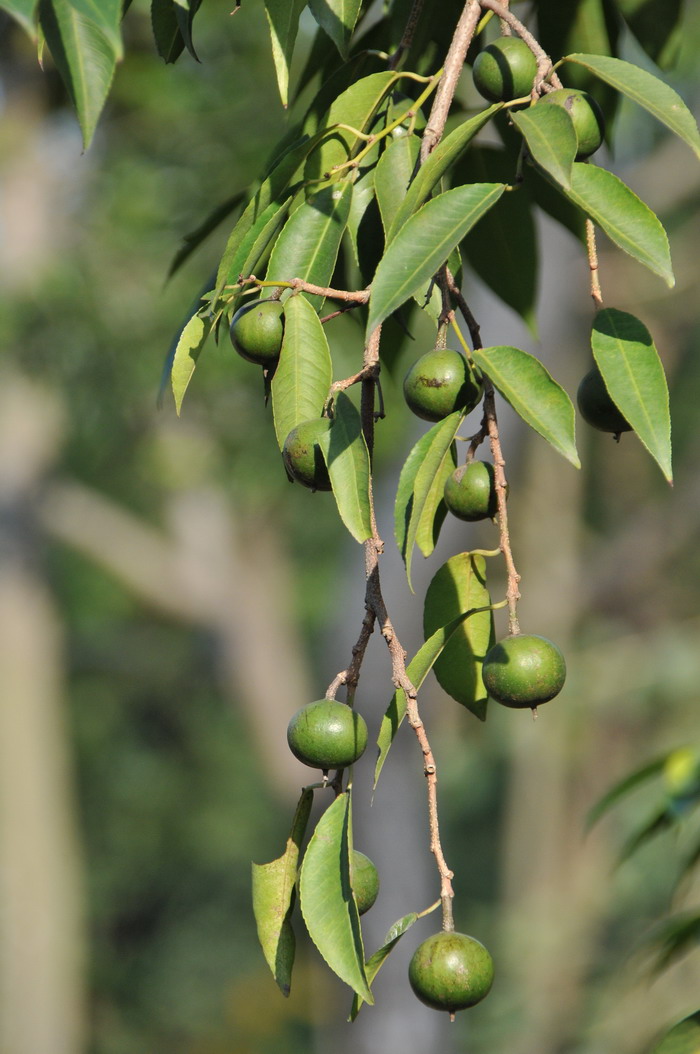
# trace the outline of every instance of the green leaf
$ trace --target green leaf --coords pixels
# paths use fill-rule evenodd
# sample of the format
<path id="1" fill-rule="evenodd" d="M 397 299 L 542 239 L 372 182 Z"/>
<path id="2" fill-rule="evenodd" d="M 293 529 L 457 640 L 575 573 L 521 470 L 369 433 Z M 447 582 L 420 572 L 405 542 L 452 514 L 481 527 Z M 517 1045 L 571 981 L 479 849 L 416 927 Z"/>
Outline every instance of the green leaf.
<path id="1" fill-rule="evenodd" d="M 375 200 L 375 168 L 371 167 L 361 173 L 353 185 L 352 200 L 348 217 L 347 230 L 353 250 L 355 261 L 359 266 L 360 258 L 360 252 L 358 243 L 362 236 L 361 230 L 367 211 Z"/>
<path id="2" fill-rule="evenodd" d="M 360 11 L 362 0 L 309 0 L 309 7 L 318 24 L 328 35 L 335 44 L 343 59 L 347 58 L 349 43 Z"/>
<path id="3" fill-rule="evenodd" d="M 285 320 L 284 337 L 279 361 L 272 380 L 271 390 L 275 431 L 280 451 L 289 432 L 303 422 L 320 416 L 327 398 L 332 378 L 332 366 L 329 348 L 324 330 L 314 309 L 303 294 L 288 298 L 285 307 Z"/>
<path id="4" fill-rule="evenodd" d="M 86 18 L 72 7 L 68 0 L 41 0 L 39 10 L 41 28 L 57 68 L 76 109 L 81 128 L 84 148 L 89 147 L 99 117 L 111 85 L 118 56 L 114 47 L 92 21 Z"/>
<path id="5" fill-rule="evenodd" d="M 376 193 L 385 232 L 390 230 L 394 217 L 404 201 L 415 167 L 420 150 L 420 139 L 414 135 L 401 137 L 392 141 L 382 155 L 377 165 L 375 181 Z"/>
<path id="6" fill-rule="evenodd" d="M 343 234 L 346 228 L 352 195 L 352 185 L 349 180 L 333 184 L 324 188 L 301 205 L 288 220 L 276 241 L 267 270 L 267 280 L 289 281 L 295 277 L 313 284 L 327 286 L 333 274 Z M 324 301 L 323 296 L 309 296 L 310 301 L 320 310 Z M 291 294 L 288 289 L 282 296 L 283 301 Z"/>
<path id="7" fill-rule="evenodd" d="M 666 232 L 654 212 L 625 185 L 623 181 L 609 171 L 588 163 L 575 162 L 573 166 L 571 186 L 563 192 L 602 228 L 615 244 L 656 274 L 663 278 L 670 288 L 675 284 Z"/>
<path id="8" fill-rule="evenodd" d="M 370 461 L 359 412 L 346 394 L 340 391 L 335 398 L 333 423 L 328 431 L 319 437 L 318 442 L 328 469 L 334 496 L 341 519 L 354 538 L 361 543 L 372 536 L 370 493 Z"/>
<path id="9" fill-rule="evenodd" d="M 293 200 L 291 193 L 281 205 L 274 201 L 261 214 L 242 240 L 230 263 L 229 275 L 225 286 L 237 283 L 239 275 L 248 276 L 256 272 L 260 264 L 264 264 L 274 241 L 287 219 Z M 241 289 L 233 298 L 229 306 L 229 312 L 235 312 L 243 293 Z"/>
<path id="10" fill-rule="evenodd" d="M 307 788 L 302 793 L 297 806 L 285 851 L 281 857 L 264 865 L 252 864 L 252 889 L 254 914 L 257 926 L 258 938 L 266 960 L 281 991 L 286 996 L 290 994 L 292 970 L 295 952 L 295 939 L 289 916 L 292 910 L 300 851 L 307 825 L 313 799 L 313 791 Z"/>
<path id="11" fill-rule="evenodd" d="M 331 970 L 371 1005 L 373 1000 L 365 974 L 363 945 L 358 913 L 351 887 L 349 872 L 349 855 L 351 847 L 350 795 L 346 792 L 339 795 L 319 820 L 304 855 L 299 882 L 300 904 L 309 935 Z"/>
<path id="12" fill-rule="evenodd" d="M 395 216 L 387 238 L 387 244 L 399 233 L 408 219 L 424 204 L 442 177 L 459 158 L 477 133 L 502 108 L 502 104 L 498 103 L 463 123 L 440 142 L 420 168 L 409 188 L 402 204 Z"/>
<path id="13" fill-rule="evenodd" d="M 456 630 L 434 665 L 435 675 L 443 690 L 481 720 L 485 720 L 488 694 L 483 684 L 482 671 L 483 659 L 495 640 L 492 610 L 485 610 L 473 615 Z M 441 567 L 432 580 L 426 594 L 424 608 L 424 631 L 426 638 L 464 612 L 489 607 L 492 602 L 486 584 L 486 565 L 484 557 L 466 552 L 452 557 Z"/>
<path id="14" fill-rule="evenodd" d="M 297 34 L 300 15 L 306 6 L 307 0 L 264 0 L 266 13 L 270 29 L 273 57 L 281 100 L 285 109 L 288 104 L 289 70 Z"/>
<path id="15" fill-rule="evenodd" d="M 177 413 L 179 417 L 184 396 L 193 374 L 201 351 L 212 329 L 212 321 L 195 314 L 187 323 L 184 328 L 177 344 L 171 370 L 171 382 Z"/>
<path id="16" fill-rule="evenodd" d="M 194 47 L 192 35 L 193 20 L 200 6 L 201 0 L 175 0 L 175 15 L 183 41 L 188 51 L 197 62 L 199 60 Z"/>
<path id="17" fill-rule="evenodd" d="M 643 323 L 631 314 L 614 309 L 600 310 L 594 320 L 591 339 L 593 354 L 611 397 L 649 452 L 659 465 L 666 479 L 672 482 L 671 447 L 671 428 L 668 390 L 662 364 L 652 338 Z"/>
<path id="18" fill-rule="evenodd" d="M 570 398 L 535 356 L 515 347 L 501 346 L 474 350 L 472 354 L 475 362 L 489 377 L 494 386 L 526 423 L 541 435 L 560 453 L 579 469 L 580 465 L 575 443 L 575 413 Z"/>
<path id="19" fill-rule="evenodd" d="M 406 669 L 407 676 L 418 691 L 432 667 L 455 632 L 467 618 L 473 617 L 472 611 L 465 611 L 444 626 L 438 628 L 424 643 Z M 397 688 L 382 719 L 377 741 L 378 755 L 375 769 L 374 786 L 376 790 L 379 776 L 393 741 L 406 715 L 407 703 L 405 692 Z"/>
<path id="20" fill-rule="evenodd" d="M 700 1009 L 675 1025 L 665 1035 L 654 1047 L 650 1054 L 697 1054 L 700 1049 Z"/>
<path id="21" fill-rule="evenodd" d="M 184 49 L 185 43 L 181 33 L 176 15 L 174 0 L 151 0 L 151 24 L 157 51 L 166 64 L 175 62 Z"/>
<path id="22" fill-rule="evenodd" d="M 689 951 L 695 948 L 700 942 L 700 913 L 696 910 L 689 910 L 677 914 L 661 922 L 644 941 L 645 948 L 656 948 L 656 955 L 652 970 L 657 973 L 667 968 Z M 695 1033 L 699 1046 L 692 1049 L 692 1054 L 697 1054 L 700 1049 L 700 1030 Z"/>
<path id="23" fill-rule="evenodd" d="M 624 797 L 641 785 L 662 772 L 668 755 L 663 755 L 645 764 L 626 776 L 612 787 L 589 811 L 586 818 L 586 829 L 590 829 L 599 819 Z"/>
<path id="24" fill-rule="evenodd" d="M 369 317 L 367 328 L 368 335 L 436 273 L 465 235 L 499 198 L 505 189 L 501 184 L 472 184 L 447 191 L 430 201 L 408 220 L 392 241 L 378 266 L 372 286 Z"/>
<path id="25" fill-rule="evenodd" d="M 513 122 L 525 138 L 530 153 L 535 162 L 546 171 L 561 185 L 568 188 L 571 181 L 572 166 L 577 152 L 577 138 L 571 118 L 564 108 L 555 106 L 535 106 L 512 115 Z"/>
<path id="26" fill-rule="evenodd" d="M 394 923 L 385 937 L 382 945 L 370 958 L 365 965 L 367 979 L 370 986 L 382 965 L 399 940 L 416 921 L 419 917 L 417 913 L 409 913 Z M 363 1004 L 364 1000 L 356 993 L 353 998 L 349 1019 L 351 1022 L 355 1020 Z"/>
<path id="27" fill-rule="evenodd" d="M 664 82 L 647 71 L 629 62 L 607 56 L 576 53 L 566 56 L 565 60 L 582 66 L 644 108 L 683 140 L 700 159 L 700 135 L 695 119 L 677 92 Z"/>
<path id="28" fill-rule="evenodd" d="M 3 0 L 0 3 L 0 9 L 4 10 L 16 20 L 29 36 L 32 40 L 36 40 L 35 13 L 38 0 Z"/>
<path id="29" fill-rule="evenodd" d="M 93 23 L 96 28 L 101 31 L 113 49 L 118 59 L 122 58 L 123 50 L 121 31 L 122 7 L 121 0 L 69 0 L 70 5 L 77 13 Z"/>
<path id="30" fill-rule="evenodd" d="M 653 812 L 635 833 L 628 839 L 618 857 L 618 865 L 626 861 L 652 838 L 656 835 L 672 827 L 674 823 L 674 817 L 665 804 Z"/>
<path id="31" fill-rule="evenodd" d="M 443 497 L 444 485 L 447 477 L 454 468 L 455 460 L 452 444 L 465 416 L 459 410 L 433 425 L 414 446 L 405 462 L 400 475 L 394 511 L 395 537 L 406 567 L 407 579 L 411 588 L 411 568 L 413 548 L 420 534 L 424 555 L 428 556 L 434 547 L 433 536 L 433 524 L 436 512 Z"/>

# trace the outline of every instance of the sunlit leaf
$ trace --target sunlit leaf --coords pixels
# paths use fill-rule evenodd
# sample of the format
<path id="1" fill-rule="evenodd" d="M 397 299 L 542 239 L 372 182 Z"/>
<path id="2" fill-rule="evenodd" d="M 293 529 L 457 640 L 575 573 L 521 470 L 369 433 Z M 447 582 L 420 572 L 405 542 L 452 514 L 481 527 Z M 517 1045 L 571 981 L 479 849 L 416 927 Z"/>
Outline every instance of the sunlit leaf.
<path id="1" fill-rule="evenodd" d="M 346 394 L 340 391 L 335 398 L 333 422 L 329 430 L 319 437 L 318 442 L 328 469 L 335 501 L 342 521 L 356 540 L 361 543 L 372 536 L 370 493 L 370 461 L 359 412 Z"/>
<path id="2" fill-rule="evenodd" d="M 0 3 L 0 9 L 4 10 L 14 18 L 22 27 L 32 40 L 36 39 L 35 16 L 38 0 L 3 0 Z"/>
<path id="3" fill-rule="evenodd" d="M 122 4 L 121 0 L 69 0 L 70 6 L 87 20 L 91 21 L 103 34 L 113 49 L 118 60 L 122 57 L 123 49 L 121 34 Z"/>
<path id="4" fill-rule="evenodd" d="M 399 940 L 415 922 L 419 917 L 417 913 L 409 913 L 397 921 L 390 929 L 385 937 L 381 947 L 370 957 L 365 966 L 367 979 L 370 986 L 382 965 Z M 364 1001 L 356 992 L 353 999 L 349 1020 L 354 1021 Z"/>
<path id="5" fill-rule="evenodd" d="M 399 137 L 393 140 L 382 155 L 376 167 L 375 187 L 384 230 L 388 231 L 396 214 L 404 201 L 410 181 L 414 171 L 420 148 L 420 139 L 415 135 Z"/>
<path id="6" fill-rule="evenodd" d="M 650 1054 L 700 1054 L 700 1009 L 678 1023 L 671 1029 L 664 1036 L 654 1047 Z"/>
<path id="7" fill-rule="evenodd" d="M 289 70 L 297 34 L 300 15 L 306 6 L 307 0 L 264 0 L 265 8 L 271 34 L 272 50 L 278 85 L 282 104 L 286 107 L 288 103 Z"/>
<path id="8" fill-rule="evenodd" d="M 564 108 L 557 106 L 534 106 L 512 115 L 513 122 L 525 138 L 530 153 L 535 162 L 564 187 L 570 187 L 572 168 L 577 150 L 577 138 L 571 118 Z"/>
<path id="9" fill-rule="evenodd" d="M 365 132 L 383 100 L 396 80 L 396 75 L 389 71 L 382 71 L 357 80 L 352 79 L 349 87 L 334 98 L 319 127 L 319 133 L 325 133 L 323 144 L 312 152 L 307 162 L 305 173 L 306 179 L 317 179 L 327 176 L 334 166 L 342 164 L 352 157 L 364 143 L 362 139 L 348 129 Z M 339 124 L 345 124 L 348 128 L 335 128 Z"/>
<path id="10" fill-rule="evenodd" d="M 171 370 L 171 382 L 177 413 L 180 414 L 183 399 L 197 364 L 200 353 L 212 329 L 212 322 L 196 314 L 187 322 L 177 344 Z"/>
<path id="11" fill-rule="evenodd" d="M 313 307 L 303 294 L 290 297 L 286 303 L 284 315 L 285 322 L 283 342 L 279 360 L 272 381 L 271 390 L 275 431 L 280 451 L 290 432 L 301 423 L 320 416 L 327 398 L 332 378 L 332 366 L 330 352 L 324 330 Z"/>
<path id="12" fill-rule="evenodd" d="M 319 25 L 325 31 L 335 44 L 343 58 L 347 57 L 349 43 L 360 11 L 362 0 L 309 0 L 309 7 Z"/>

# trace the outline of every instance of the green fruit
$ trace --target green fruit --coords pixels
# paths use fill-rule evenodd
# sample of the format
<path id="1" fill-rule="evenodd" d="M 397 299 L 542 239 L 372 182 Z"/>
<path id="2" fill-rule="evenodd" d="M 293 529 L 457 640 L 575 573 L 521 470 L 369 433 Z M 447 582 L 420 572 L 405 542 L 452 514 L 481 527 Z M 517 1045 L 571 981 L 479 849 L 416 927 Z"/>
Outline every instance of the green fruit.
<path id="1" fill-rule="evenodd" d="M 575 89 L 558 89 L 542 96 L 540 104 L 556 105 L 565 109 L 571 117 L 577 137 L 578 149 L 576 160 L 583 160 L 595 152 L 600 146 L 604 137 L 605 125 L 603 114 L 596 100 L 586 92 Z"/>
<path id="2" fill-rule="evenodd" d="M 442 931 L 428 938 L 416 949 L 409 966 L 409 981 L 416 996 L 429 1007 L 451 1013 L 473 1006 L 487 995 L 492 985 L 494 973 L 493 961 L 487 949 L 478 941 L 468 935 L 457 932 Z"/>
<path id="3" fill-rule="evenodd" d="M 404 381 L 404 395 L 409 408 L 421 419 L 437 422 L 457 410 L 471 411 L 478 403 L 482 393 L 481 379 L 469 365 L 465 357 L 456 351 L 448 349 L 434 349 L 421 356 L 408 371 Z"/>
<path id="4" fill-rule="evenodd" d="M 523 40 L 514 36 L 502 36 L 480 52 L 473 65 L 473 78 L 475 86 L 482 96 L 493 102 L 508 101 L 528 95 L 531 91 L 537 71 L 537 64 L 534 54 Z"/>
<path id="5" fill-rule="evenodd" d="M 233 317 L 230 328 L 230 336 L 234 347 L 242 357 L 249 361 L 268 368 L 273 366 L 278 360 L 282 344 L 284 330 L 283 305 L 277 300 L 260 300 L 239 309 Z"/>
<path id="6" fill-rule="evenodd" d="M 492 648 L 485 657 L 482 670 L 484 684 L 490 697 L 506 706 L 514 708 L 535 708 L 556 696 L 563 686 L 566 675 L 565 660 L 559 648 L 552 642 L 542 636 L 519 634 L 506 638 Z"/>
<path id="7" fill-rule="evenodd" d="M 580 413 L 586 422 L 598 430 L 615 434 L 631 430 L 631 427 L 613 401 L 598 368 L 594 366 L 584 377 L 581 381 L 577 392 L 577 402 Z"/>
<path id="8" fill-rule="evenodd" d="M 444 487 L 444 499 L 449 511 L 462 520 L 471 522 L 494 517 L 498 511 L 498 507 L 494 468 L 490 462 L 473 461 L 457 468 L 449 477 Z"/>
<path id="9" fill-rule="evenodd" d="M 331 490 L 331 484 L 324 458 L 317 439 L 331 427 L 329 418 L 316 418 L 302 423 L 290 432 L 284 443 L 282 452 L 284 463 L 290 478 L 313 490 Z"/>
<path id="10" fill-rule="evenodd" d="M 373 862 L 364 854 L 354 849 L 350 859 L 350 876 L 351 884 L 355 898 L 359 915 L 365 914 L 374 904 L 378 896 L 380 883 L 377 870 Z"/>
<path id="11" fill-rule="evenodd" d="M 336 700 L 324 699 L 307 704 L 294 714 L 289 723 L 287 733 L 288 744 L 293 754 L 304 764 L 324 771 L 346 767 L 354 763 L 363 753 L 367 744 L 368 733 L 366 724 L 362 716 L 345 704 Z"/>

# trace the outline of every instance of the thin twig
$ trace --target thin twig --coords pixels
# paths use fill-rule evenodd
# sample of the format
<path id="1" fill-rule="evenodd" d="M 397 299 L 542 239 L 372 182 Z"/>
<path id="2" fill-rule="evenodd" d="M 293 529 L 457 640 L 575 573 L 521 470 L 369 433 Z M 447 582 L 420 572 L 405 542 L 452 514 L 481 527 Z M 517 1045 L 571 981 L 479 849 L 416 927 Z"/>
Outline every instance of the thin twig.
<path id="1" fill-rule="evenodd" d="M 463 65 L 480 16 L 480 0 L 467 0 L 454 33 L 445 61 L 443 74 L 439 83 L 429 118 L 423 135 L 420 154 L 421 162 L 426 159 L 441 139 Z"/>
<path id="2" fill-rule="evenodd" d="M 538 70 L 534 86 L 538 94 L 540 86 L 549 75 L 552 84 L 557 88 L 562 88 L 561 83 L 556 73 L 552 73 L 552 61 L 535 38 L 518 18 L 508 9 L 508 5 L 497 0 L 480 0 L 480 7 L 493 11 L 504 22 L 517 32 L 518 36 L 524 41 L 533 53 L 537 61 Z"/>
<path id="3" fill-rule="evenodd" d="M 389 60 L 389 69 L 395 70 L 404 54 L 410 49 L 413 39 L 424 4 L 424 0 L 414 0 L 401 40 L 396 50 Z"/>
<path id="4" fill-rule="evenodd" d="M 245 277 L 239 277 L 238 286 L 253 284 L 261 288 L 287 288 L 333 299 L 360 304 L 367 303 L 370 296 L 370 289 L 355 291 L 338 289 L 320 286 L 307 282 L 300 278 L 293 278 L 289 280 L 260 280 L 253 275 Z"/>
<path id="5" fill-rule="evenodd" d="M 598 311 L 603 305 L 603 300 L 599 274 L 599 268 L 596 239 L 595 227 L 591 219 L 587 216 L 586 221 L 586 242 L 590 273 L 591 287 L 591 296 Z"/>

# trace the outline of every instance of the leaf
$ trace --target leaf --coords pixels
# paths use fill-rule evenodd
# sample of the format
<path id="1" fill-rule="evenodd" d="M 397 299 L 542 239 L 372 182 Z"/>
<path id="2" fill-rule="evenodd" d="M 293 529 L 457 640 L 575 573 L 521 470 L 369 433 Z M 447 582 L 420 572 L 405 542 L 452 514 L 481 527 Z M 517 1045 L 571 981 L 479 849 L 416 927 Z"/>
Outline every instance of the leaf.
<path id="1" fill-rule="evenodd" d="M 409 913 L 394 923 L 385 937 L 382 945 L 370 958 L 365 965 L 367 979 L 370 986 L 382 965 L 399 940 L 416 921 L 419 917 L 417 913 Z M 350 1022 L 355 1020 L 364 1001 L 359 995 L 355 993 L 349 1017 Z"/>
<path id="2" fill-rule="evenodd" d="M 193 374 L 201 351 L 212 329 L 212 320 L 201 318 L 199 314 L 195 314 L 187 323 L 184 328 L 177 344 L 171 370 L 171 382 L 177 414 L 180 415 L 182 403 L 184 396 Z"/>
<path id="3" fill-rule="evenodd" d="M 645 764 L 626 776 L 614 785 L 589 811 L 586 818 L 586 829 L 590 829 L 612 806 L 636 788 L 662 772 L 666 761 L 666 754 Z"/>
<path id="4" fill-rule="evenodd" d="M 295 938 L 289 917 L 293 904 L 299 856 L 310 813 L 314 792 L 306 787 L 299 799 L 285 851 L 281 857 L 264 865 L 252 864 L 252 884 L 253 908 L 257 926 L 258 938 L 266 960 L 283 995 L 288 996 L 291 988 L 291 977 L 295 951 Z"/>
<path id="5" fill-rule="evenodd" d="M 348 217 L 347 230 L 353 250 L 355 260 L 359 266 L 360 256 L 358 244 L 361 229 L 365 215 L 375 199 L 375 168 L 371 167 L 361 173 L 353 185 L 352 199 Z"/>
<path id="6" fill-rule="evenodd" d="M 478 131 L 502 108 L 502 104 L 498 103 L 463 123 L 440 142 L 420 168 L 409 188 L 402 204 L 395 217 L 387 237 L 387 243 L 393 240 L 410 217 L 426 202 L 432 191 L 451 166 L 458 160 Z"/>
<path id="7" fill-rule="evenodd" d="M 343 59 L 347 58 L 349 43 L 360 11 L 362 0 L 309 0 L 309 7 L 318 24 L 328 35 L 335 44 Z"/>
<path id="8" fill-rule="evenodd" d="M 266 13 L 270 29 L 273 57 L 281 100 L 284 107 L 288 105 L 289 70 L 297 34 L 300 15 L 306 5 L 307 0 L 264 0 Z"/>
<path id="9" fill-rule="evenodd" d="M 13 17 L 22 27 L 32 40 L 36 40 L 35 15 L 38 0 L 1 0 L 0 7 Z"/>
<path id="10" fill-rule="evenodd" d="M 320 416 L 327 398 L 332 378 L 332 366 L 330 352 L 324 330 L 314 309 L 303 294 L 290 297 L 286 303 L 284 316 L 285 322 L 283 343 L 278 364 L 273 377 L 271 389 L 275 431 L 280 451 L 289 432 L 303 422 Z"/>
<path id="11" fill-rule="evenodd" d="M 329 430 L 319 437 L 318 442 L 327 465 L 333 492 L 341 520 L 356 540 L 361 543 L 372 536 L 370 493 L 370 461 L 359 412 L 346 394 L 340 391 L 335 398 L 333 422 Z"/>
<path id="12" fill-rule="evenodd" d="M 343 181 L 324 188 L 301 205 L 288 220 L 276 241 L 267 270 L 267 281 L 279 280 L 288 281 L 295 277 L 321 286 L 327 286 L 332 276 L 349 213 L 352 194 L 352 184 L 348 181 Z M 318 296 L 308 296 L 319 311 L 325 298 Z M 281 296 L 284 301 L 290 294 L 289 290 Z"/>
<path id="13" fill-rule="evenodd" d="M 199 8 L 201 0 L 175 0 L 175 15 L 182 38 L 188 51 L 195 60 L 199 61 L 194 47 L 192 35 L 193 20 Z"/>
<path id="14" fill-rule="evenodd" d="M 430 201 L 408 220 L 392 241 L 378 266 L 372 286 L 369 317 L 367 328 L 368 335 L 433 276 L 466 234 L 488 209 L 492 207 L 504 191 L 504 186 L 499 184 L 472 184 L 447 191 Z"/>
<path id="15" fill-rule="evenodd" d="M 350 795 L 346 792 L 339 795 L 319 820 L 304 855 L 299 881 L 300 903 L 303 916 L 311 939 L 332 971 L 367 1002 L 373 1004 L 373 998 L 365 974 L 363 945 L 358 913 L 350 882 L 349 869 L 349 855 L 351 847 Z"/>
<path id="16" fill-rule="evenodd" d="M 434 665 L 435 675 L 443 690 L 481 720 L 485 720 L 488 694 L 484 687 L 481 673 L 484 657 L 495 641 L 492 611 L 486 610 L 473 615 L 457 629 Z M 423 619 L 426 638 L 463 612 L 488 607 L 492 604 L 486 584 L 486 565 L 484 557 L 465 552 L 452 557 L 440 568 L 432 580 L 426 594 Z"/>
<path id="17" fill-rule="evenodd" d="M 88 148 L 92 140 L 96 125 L 111 85 L 118 56 L 114 48 L 94 23 L 75 10 L 67 0 L 41 0 L 39 10 L 41 28 L 57 68 L 76 109 L 81 128 L 84 148 Z"/>
<path id="18" fill-rule="evenodd" d="M 472 612 L 464 611 L 446 625 L 438 628 L 426 641 L 406 668 L 407 675 L 416 689 L 419 690 L 432 667 L 455 632 L 467 618 L 472 617 Z M 379 750 L 375 768 L 374 789 L 377 785 L 379 776 L 394 738 L 406 715 L 407 703 L 405 692 L 397 688 L 381 721 L 377 742 Z"/>
<path id="19" fill-rule="evenodd" d="M 242 240 L 230 263 L 229 275 L 224 287 L 235 284 L 241 274 L 246 277 L 255 272 L 271 250 L 272 244 L 287 219 L 294 196 L 290 195 L 281 205 L 274 201 L 261 214 Z M 229 306 L 229 311 L 235 311 L 242 296 L 242 289 L 233 298 Z"/>
<path id="20" fill-rule="evenodd" d="M 700 159 L 700 134 L 693 115 L 676 91 L 654 75 L 630 62 L 607 56 L 576 53 L 565 57 L 564 61 L 575 63 L 582 66 L 644 108 L 683 140 Z"/>
<path id="21" fill-rule="evenodd" d="M 121 0 L 69 0 L 70 6 L 85 19 L 91 21 L 98 30 L 100 30 L 113 49 L 117 59 L 122 59 L 123 49 L 121 33 L 122 5 Z"/>
<path id="22" fill-rule="evenodd" d="M 454 467 L 453 441 L 464 419 L 464 413 L 457 411 L 432 426 L 413 447 L 401 471 L 395 504 L 394 516 L 396 541 L 404 561 L 409 585 L 412 589 L 411 576 L 412 551 L 420 531 L 424 547 L 430 548 L 426 536 L 428 530 L 432 536 L 432 524 L 443 493 L 445 480 Z"/>
<path id="23" fill-rule="evenodd" d="M 632 836 L 628 839 L 618 857 L 618 865 L 622 864 L 644 845 L 654 836 L 670 828 L 674 823 L 674 817 L 665 804 L 653 812 L 650 816 Z"/>
<path id="24" fill-rule="evenodd" d="M 700 944 L 700 914 L 696 909 L 682 912 L 662 921 L 644 941 L 646 948 L 655 948 L 657 953 L 652 967 L 653 971 L 657 973 L 667 968 L 690 950 Z M 695 1035 L 700 1045 L 700 1029 Z M 693 1049 L 693 1054 L 697 1054 L 700 1047 Z"/>
<path id="25" fill-rule="evenodd" d="M 568 113 L 564 108 L 555 106 L 535 106 L 512 115 L 513 122 L 525 138 L 530 153 L 535 162 L 546 171 L 563 187 L 570 187 L 572 167 L 577 151 L 577 138 L 573 123 Z"/>
<path id="26" fill-rule="evenodd" d="M 651 336 L 643 323 L 631 314 L 614 309 L 603 309 L 595 316 L 591 339 L 593 354 L 611 397 L 647 449 L 657 462 L 667 480 L 672 481 L 669 396 L 663 367 Z"/>
<path id="27" fill-rule="evenodd" d="M 394 217 L 403 203 L 413 174 L 420 149 L 420 140 L 415 134 L 392 140 L 377 164 L 375 180 L 376 193 L 385 232 L 389 231 Z"/>
<path id="28" fill-rule="evenodd" d="M 183 51 L 185 46 L 176 15 L 174 0 L 151 0 L 151 24 L 157 51 L 166 64 L 174 63 Z"/>
<path id="29" fill-rule="evenodd" d="M 573 405 L 568 395 L 535 356 L 515 347 L 501 346 L 474 350 L 472 354 L 475 362 L 489 377 L 494 386 L 526 423 L 541 435 L 560 453 L 579 469 L 580 465 L 575 443 L 575 415 Z"/>
<path id="30" fill-rule="evenodd" d="M 700 1009 L 673 1026 L 653 1049 L 649 1054 L 697 1054 L 700 1050 Z"/>
<path id="31" fill-rule="evenodd" d="M 589 216 L 619 247 L 663 279 L 670 288 L 674 283 L 667 235 L 656 214 L 617 177 L 606 170 L 591 164 L 575 162 L 573 166 L 571 186 L 563 192 Z"/>

